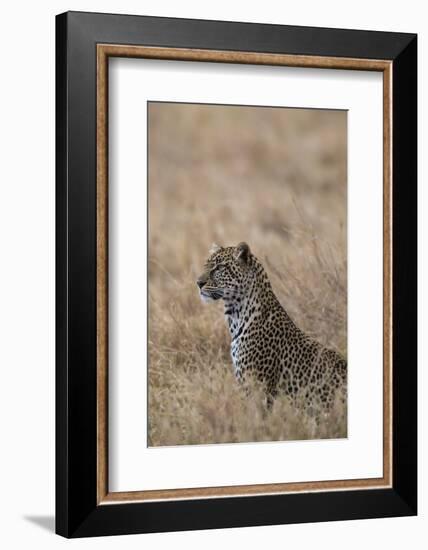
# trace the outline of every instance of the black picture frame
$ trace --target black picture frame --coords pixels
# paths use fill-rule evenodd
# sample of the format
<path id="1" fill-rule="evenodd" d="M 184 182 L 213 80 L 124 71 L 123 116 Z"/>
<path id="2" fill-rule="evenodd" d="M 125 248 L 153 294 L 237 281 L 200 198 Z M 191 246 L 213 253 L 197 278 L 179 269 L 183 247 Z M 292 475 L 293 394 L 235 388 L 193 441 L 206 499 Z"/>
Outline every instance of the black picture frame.
<path id="1" fill-rule="evenodd" d="M 76 537 L 341 520 L 416 515 L 417 509 L 417 181 L 417 35 L 410 34 L 134 16 L 73 12 L 57 15 L 56 25 L 56 533 L 66 537 Z M 392 61 L 392 173 L 393 181 L 392 208 L 392 268 L 393 426 L 393 479 L 391 488 L 183 500 L 97 504 L 97 468 L 96 277 L 97 267 L 96 244 L 96 173 L 97 169 L 96 114 L 96 46 L 101 43 L 316 56 L 327 56 Z"/>

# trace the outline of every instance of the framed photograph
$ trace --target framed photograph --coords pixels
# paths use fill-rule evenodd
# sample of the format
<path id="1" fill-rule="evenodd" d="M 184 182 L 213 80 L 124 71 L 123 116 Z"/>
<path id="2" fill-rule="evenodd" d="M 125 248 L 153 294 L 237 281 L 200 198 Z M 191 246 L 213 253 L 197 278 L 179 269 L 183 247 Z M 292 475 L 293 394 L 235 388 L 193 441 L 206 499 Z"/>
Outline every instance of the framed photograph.
<path id="1" fill-rule="evenodd" d="M 56 528 L 59 535 L 74 537 L 415 515 L 417 511 L 416 190 L 416 142 L 417 36 L 410 34 L 69 12 L 56 17 L 57 336 L 56 407 Z"/>

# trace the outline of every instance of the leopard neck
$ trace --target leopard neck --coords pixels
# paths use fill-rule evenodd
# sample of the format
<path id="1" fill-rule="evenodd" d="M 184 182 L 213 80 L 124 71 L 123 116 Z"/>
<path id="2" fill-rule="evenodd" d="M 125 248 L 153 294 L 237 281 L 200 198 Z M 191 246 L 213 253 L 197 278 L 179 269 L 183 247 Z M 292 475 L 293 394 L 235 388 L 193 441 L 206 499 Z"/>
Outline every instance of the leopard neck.
<path id="1" fill-rule="evenodd" d="M 236 292 L 231 296 L 224 299 L 225 315 L 227 321 L 232 342 L 236 340 L 248 326 L 255 322 L 260 322 L 263 318 L 268 316 L 273 304 L 279 302 L 275 295 L 266 272 L 261 264 L 254 258 L 248 277 L 244 284 L 245 292 Z"/>

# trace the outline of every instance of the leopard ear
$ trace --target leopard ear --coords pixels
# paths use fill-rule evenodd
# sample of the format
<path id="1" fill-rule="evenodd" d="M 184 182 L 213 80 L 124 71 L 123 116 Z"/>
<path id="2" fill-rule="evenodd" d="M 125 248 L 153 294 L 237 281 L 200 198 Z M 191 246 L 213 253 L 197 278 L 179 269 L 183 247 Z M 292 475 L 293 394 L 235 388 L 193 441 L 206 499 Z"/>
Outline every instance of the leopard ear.
<path id="1" fill-rule="evenodd" d="M 215 243 L 212 243 L 209 253 L 211 255 L 220 250 L 221 250 L 222 247 L 221 247 Z"/>
<path id="2" fill-rule="evenodd" d="M 248 243 L 242 242 L 236 246 L 235 259 L 245 264 L 247 264 L 251 253 Z"/>

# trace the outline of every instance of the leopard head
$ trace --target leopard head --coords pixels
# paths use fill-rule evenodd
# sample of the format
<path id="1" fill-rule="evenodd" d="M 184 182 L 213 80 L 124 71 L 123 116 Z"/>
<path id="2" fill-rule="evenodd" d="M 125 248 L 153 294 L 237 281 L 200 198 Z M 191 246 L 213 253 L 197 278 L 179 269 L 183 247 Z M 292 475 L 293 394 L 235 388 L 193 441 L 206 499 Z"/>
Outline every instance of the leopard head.
<path id="1" fill-rule="evenodd" d="M 245 295 L 246 288 L 253 269 L 254 269 L 256 261 L 250 250 L 249 245 L 243 242 L 236 246 L 226 247 L 221 247 L 214 244 L 210 251 L 210 255 L 205 264 L 203 273 L 198 277 L 197 282 L 201 298 L 205 302 L 209 302 L 221 299 L 231 300 L 246 296 Z"/>

